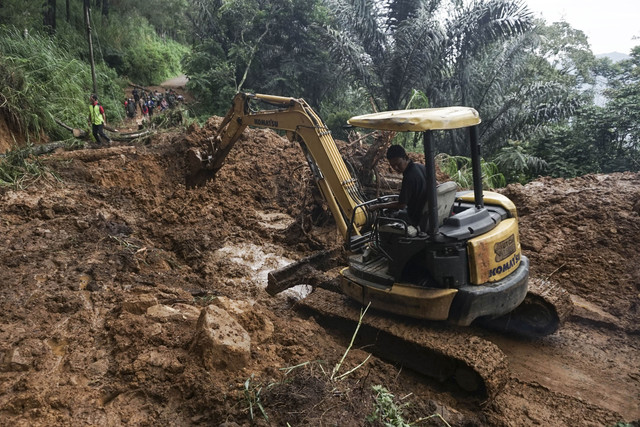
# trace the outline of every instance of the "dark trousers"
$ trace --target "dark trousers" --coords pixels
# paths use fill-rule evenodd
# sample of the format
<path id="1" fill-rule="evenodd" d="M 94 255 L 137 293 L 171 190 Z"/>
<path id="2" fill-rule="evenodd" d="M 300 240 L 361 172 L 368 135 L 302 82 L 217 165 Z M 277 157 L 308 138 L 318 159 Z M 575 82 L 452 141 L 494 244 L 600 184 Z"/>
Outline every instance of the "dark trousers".
<path id="1" fill-rule="evenodd" d="M 94 137 L 96 141 L 96 143 L 101 144 L 101 142 L 100 137 L 101 137 L 106 140 L 107 143 L 111 141 L 109 137 L 105 135 L 103 128 L 103 124 L 98 125 L 94 124 L 92 124 L 92 132 Z"/>

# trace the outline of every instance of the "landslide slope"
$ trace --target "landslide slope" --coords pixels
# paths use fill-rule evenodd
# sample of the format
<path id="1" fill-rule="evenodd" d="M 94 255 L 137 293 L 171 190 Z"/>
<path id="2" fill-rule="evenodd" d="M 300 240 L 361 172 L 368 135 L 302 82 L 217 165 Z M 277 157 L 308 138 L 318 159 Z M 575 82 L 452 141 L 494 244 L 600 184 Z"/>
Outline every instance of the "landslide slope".
<path id="1" fill-rule="evenodd" d="M 638 252 L 640 197 L 640 174 L 593 175 L 572 180 L 541 179 L 527 185 L 502 189 L 519 207 L 523 248 L 531 259 L 534 273 L 557 281 L 575 296 L 576 314 L 558 335 L 531 342 L 478 330 L 477 334 L 498 344 L 509 358 L 514 371 L 506 389 L 490 402 L 481 402 L 448 384 L 440 384 L 374 356 L 341 380 L 334 379 L 367 359 L 367 349 L 352 349 L 340 365 L 352 331 L 328 331 L 295 309 L 296 293 L 270 298 L 264 290 L 267 271 L 341 242 L 324 208 L 320 207 L 300 148 L 270 131 L 247 130 L 214 182 L 194 191 L 184 189 L 183 152 L 209 138 L 219 119 L 211 119 L 206 126 L 155 136 L 149 144 L 51 154 L 44 162 L 55 173 L 21 190 L 0 189 L 0 263 L 0 418 L 3 424 L 32 425 L 219 425 L 225 422 L 270 425 L 365 425 L 376 404 L 374 385 L 383 385 L 393 393 L 407 423 L 439 413 L 452 425 L 608 425 L 640 418 L 637 315 L 639 287 Z M 220 330 L 211 354 L 203 349 L 207 331 Z M 600 382 L 600 392 L 590 385 Z M 428 426 L 435 417 L 420 422 Z"/>

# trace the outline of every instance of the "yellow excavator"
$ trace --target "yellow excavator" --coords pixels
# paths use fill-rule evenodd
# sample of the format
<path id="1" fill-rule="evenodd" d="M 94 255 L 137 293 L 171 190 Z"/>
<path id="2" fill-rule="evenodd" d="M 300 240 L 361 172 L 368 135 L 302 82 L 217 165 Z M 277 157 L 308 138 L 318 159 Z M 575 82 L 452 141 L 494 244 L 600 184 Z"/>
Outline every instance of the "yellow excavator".
<path id="1" fill-rule="evenodd" d="M 529 261 L 521 252 L 516 207 L 506 196 L 482 189 L 478 127 L 481 121 L 476 110 L 466 107 L 454 107 L 390 111 L 353 117 L 347 122 L 354 127 L 400 132 L 420 132 L 423 138 L 428 194 L 420 227 L 414 227 L 393 216 L 369 210 L 371 205 L 392 200 L 397 196 L 385 196 L 367 200 L 345 163 L 328 128 L 308 104 L 301 99 L 259 94 L 237 93 L 215 136 L 204 149 L 192 149 L 187 152 L 187 187 L 198 186 L 213 178 L 223 165 L 228 154 L 247 126 L 284 130 L 289 140 L 299 143 L 319 188 L 345 241 L 345 247 L 349 253 L 347 266 L 340 271 L 340 289 L 350 300 L 398 316 L 393 327 L 380 313 L 369 315 L 369 328 L 379 334 L 381 330 L 405 343 L 421 339 L 424 327 L 407 322 L 406 318 L 440 321 L 466 327 L 476 320 L 493 326 L 531 336 L 542 336 L 554 333 L 568 315 L 571 305 L 567 293 L 545 281 L 529 281 Z M 437 184 L 433 132 L 450 131 L 463 128 L 469 142 L 473 171 L 473 190 L 457 192 L 457 185 L 451 181 Z M 436 376 L 455 375 L 465 389 L 477 388 L 479 383 L 489 394 L 496 389 L 498 362 L 483 367 L 470 362 L 473 356 L 446 349 L 431 335 L 417 343 L 437 355 Z M 357 320 L 349 300 L 319 289 L 303 302 L 311 309 L 327 317 Z M 470 347 L 469 340 L 457 331 L 454 337 L 443 331 L 449 343 L 458 340 L 471 353 L 497 351 Z"/>

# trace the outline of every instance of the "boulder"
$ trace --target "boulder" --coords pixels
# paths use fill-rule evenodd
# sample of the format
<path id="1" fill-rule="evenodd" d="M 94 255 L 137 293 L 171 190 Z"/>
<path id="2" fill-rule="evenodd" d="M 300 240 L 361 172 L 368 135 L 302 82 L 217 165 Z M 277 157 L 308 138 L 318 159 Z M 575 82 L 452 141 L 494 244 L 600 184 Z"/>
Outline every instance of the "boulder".
<path id="1" fill-rule="evenodd" d="M 270 339 L 274 331 L 274 325 L 268 317 L 266 313 L 261 310 L 259 306 L 246 301 L 238 300 L 233 300 L 223 296 L 220 296 L 213 301 L 213 304 L 223 309 L 232 315 L 245 329 L 250 335 L 252 341 L 258 343 L 262 343 Z"/>
<path id="2" fill-rule="evenodd" d="M 196 331 L 191 344 L 191 351 L 199 354 L 207 370 L 223 369 L 238 370 L 244 367 L 250 359 L 250 348 L 251 340 L 249 335 L 246 331 L 228 312 L 221 308 L 210 304 L 202 310 L 196 326 Z"/>

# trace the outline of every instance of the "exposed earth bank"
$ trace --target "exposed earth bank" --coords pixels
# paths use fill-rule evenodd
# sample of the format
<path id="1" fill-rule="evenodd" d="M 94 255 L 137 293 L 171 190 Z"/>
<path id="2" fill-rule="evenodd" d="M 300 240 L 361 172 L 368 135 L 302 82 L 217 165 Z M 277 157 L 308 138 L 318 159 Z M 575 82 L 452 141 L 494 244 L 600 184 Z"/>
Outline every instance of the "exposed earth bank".
<path id="1" fill-rule="evenodd" d="M 472 327 L 473 333 L 498 345 L 508 358 L 510 377 L 504 390 L 488 402 L 374 356 L 367 360 L 367 348 L 352 348 L 340 363 L 353 331 L 324 330 L 315 319 L 296 309 L 296 302 L 308 288 L 271 297 L 264 290 L 267 272 L 317 251 L 342 244 L 326 210 L 320 206 L 300 147 L 267 130 L 247 130 L 216 179 L 203 188 L 187 191 L 184 185 L 183 152 L 209 138 L 219 119 L 211 119 L 205 127 L 157 135 L 145 145 L 128 145 L 50 154 L 43 162 L 54 173 L 19 190 L 0 189 L 0 420 L 6 425 L 282 425 L 366 425 L 383 397 L 371 388 L 382 384 L 391 394 L 405 421 L 422 425 L 505 425 L 613 425 L 640 419 L 640 332 L 637 321 L 640 311 L 640 173 L 594 175 L 568 180 L 543 178 L 523 186 L 514 184 L 502 190 L 519 208 L 522 249 L 530 259 L 534 276 L 554 281 L 571 292 L 575 313 L 558 333 L 543 339 L 525 340 Z"/>

